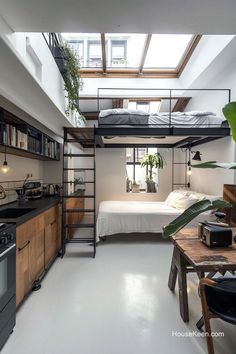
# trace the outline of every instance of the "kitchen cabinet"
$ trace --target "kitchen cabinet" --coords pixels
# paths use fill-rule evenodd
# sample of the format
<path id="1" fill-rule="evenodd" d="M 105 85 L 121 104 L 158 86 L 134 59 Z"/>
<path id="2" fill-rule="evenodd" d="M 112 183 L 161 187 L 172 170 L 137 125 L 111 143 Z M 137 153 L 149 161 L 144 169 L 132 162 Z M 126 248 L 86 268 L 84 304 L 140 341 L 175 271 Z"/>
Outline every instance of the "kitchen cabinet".
<path id="1" fill-rule="evenodd" d="M 60 241 L 59 226 L 60 222 L 59 221 L 61 220 L 58 207 L 54 207 L 45 212 L 45 266 L 47 267 L 53 259 L 59 250 L 60 246 Z"/>
<path id="2" fill-rule="evenodd" d="M 56 256 L 61 247 L 60 239 L 61 209 L 62 208 L 57 205 L 42 213 L 17 227 L 16 232 L 16 244 L 17 248 L 16 259 L 16 301 L 18 306 L 25 296 L 33 286 L 35 281 L 36 281 L 53 260 Z"/>
<path id="3" fill-rule="evenodd" d="M 30 286 L 29 263 L 29 246 L 30 242 L 29 240 L 17 246 L 16 259 L 16 304 L 18 305 L 23 299 L 25 295 L 30 289 L 31 285 Z M 19 232 L 18 234 L 18 239 L 19 237 Z"/>

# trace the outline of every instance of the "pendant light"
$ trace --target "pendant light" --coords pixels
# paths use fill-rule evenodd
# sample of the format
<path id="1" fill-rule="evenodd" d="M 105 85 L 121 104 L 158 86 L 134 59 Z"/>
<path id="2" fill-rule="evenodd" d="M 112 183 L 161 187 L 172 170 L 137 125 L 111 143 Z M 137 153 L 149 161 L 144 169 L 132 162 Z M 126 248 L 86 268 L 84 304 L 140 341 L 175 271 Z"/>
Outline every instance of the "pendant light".
<path id="1" fill-rule="evenodd" d="M 195 154 L 192 159 L 193 160 L 197 161 L 201 161 L 201 155 L 200 151 L 197 151 L 193 153 L 195 153 Z"/>
<path id="2" fill-rule="evenodd" d="M 7 173 L 9 170 L 9 168 L 6 157 L 6 144 L 5 147 L 5 158 L 3 164 L 1 168 L 1 170 L 3 173 Z"/>

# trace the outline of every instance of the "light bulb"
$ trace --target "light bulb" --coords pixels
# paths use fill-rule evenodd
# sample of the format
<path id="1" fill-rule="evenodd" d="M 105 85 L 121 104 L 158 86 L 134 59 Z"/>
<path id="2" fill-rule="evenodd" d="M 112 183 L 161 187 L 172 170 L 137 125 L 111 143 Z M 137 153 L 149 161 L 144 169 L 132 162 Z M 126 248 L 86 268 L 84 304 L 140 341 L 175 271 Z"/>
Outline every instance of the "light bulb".
<path id="1" fill-rule="evenodd" d="M 7 173 L 9 170 L 10 169 L 8 165 L 6 160 L 5 160 L 1 168 L 1 170 L 3 173 Z"/>
<path id="2" fill-rule="evenodd" d="M 187 175 L 190 176 L 192 175 L 192 172 L 190 168 L 187 172 Z"/>

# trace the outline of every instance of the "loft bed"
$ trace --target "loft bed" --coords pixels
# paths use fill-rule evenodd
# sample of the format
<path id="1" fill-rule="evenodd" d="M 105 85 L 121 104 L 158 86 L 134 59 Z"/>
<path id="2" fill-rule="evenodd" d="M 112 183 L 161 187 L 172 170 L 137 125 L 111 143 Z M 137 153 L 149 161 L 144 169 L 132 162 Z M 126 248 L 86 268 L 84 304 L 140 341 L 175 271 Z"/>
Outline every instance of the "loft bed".
<path id="1" fill-rule="evenodd" d="M 139 147 L 145 145 L 162 148 L 170 148 L 179 147 L 184 148 L 191 144 L 192 147 L 198 145 L 231 135 L 230 130 L 226 121 L 223 116 L 219 116 L 211 112 L 197 111 L 189 112 L 183 111 L 191 99 L 191 93 L 210 93 L 217 94 L 216 99 L 217 102 L 219 93 L 224 96 L 221 107 L 231 101 L 231 89 L 162 89 L 120 88 L 98 88 L 97 93 L 97 112 L 89 112 L 93 117 L 97 117 L 97 124 L 95 128 L 95 135 L 99 143 L 97 146 L 108 148 L 125 147 Z M 154 114 L 134 111 L 130 112 L 123 108 L 108 109 L 102 110 L 102 101 L 116 98 L 116 101 L 132 100 L 136 99 L 141 101 L 146 99 L 145 91 L 152 92 L 150 100 L 156 99 L 165 102 L 164 106 L 169 108 L 164 112 L 157 112 Z M 117 94 L 111 96 L 110 92 L 117 92 Z M 175 112 L 179 107 L 182 112 Z M 109 91 L 108 95 L 102 93 Z M 129 92 L 126 95 L 121 92 Z"/>
<path id="2" fill-rule="evenodd" d="M 192 147 L 225 137 L 230 135 L 230 130 L 223 117 L 218 117 L 210 113 L 210 118 L 201 114 L 199 120 L 204 116 L 204 123 L 198 124 L 197 119 L 198 115 L 176 114 L 172 101 L 180 99 L 185 100 L 185 107 L 181 106 L 183 111 L 192 98 L 191 97 L 175 96 L 174 92 L 179 90 L 161 89 L 162 99 L 169 100 L 169 112 L 159 116 L 164 118 L 164 122 L 154 122 L 148 118 L 144 124 L 137 124 L 135 121 L 125 125 L 123 121 L 114 122 L 117 124 L 105 124 L 97 114 L 98 121 L 96 125 L 92 125 L 79 128 L 65 128 L 64 133 L 64 156 L 71 157 L 80 157 L 80 154 L 68 154 L 68 150 L 67 143 L 78 143 L 85 148 L 93 148 L 95 153 L 95 147 L 115 148 L 130 147 L 143 147 L 172 148 L 173 155 L 175 148 L 185 148 L 185 154 L 187 148 L 189 155 Z M 159 233 L 164 225 L 172 220 L 183 212 L 192 198 L 196 202 L 193 191 L 189 190 L 187 192 L 183 190 L 181 193 L 187 193 L 184 200 L 184 204 L 178 208 L 174 205 L 168 205 L 168 197 L 165 202 L 150 202 L 106 201 L 101 203 L 98 214 L 97 223 L 95 224 L 96 205 L 95 198 L 96 194 L 92 195 L 84 195 L 84 198 L 93 198 L 94 202 L 94 209 L 90 209 L 94 212 L 94 222 L 93 226 L 96 231 L 96 240 L 116 233 L 133 232 L 140 232 L 145 233 L 150 232 Z M 221 107 L 230 101 L 231 93 L 229 89 L 191 89 L 183 90 L 184 95 L 190 91 L 219 93 L 223 92 L 226 97 L 223 102 L 215 99 Z M 100 101 L 113 98 L 111 95 L 107 96 L 100 95 L 102 89 L 98 89 L 97 102 L 97 110 L 100 114 Z M 175 190 L 174 175 L 174 168 L 172 170 L 172 190 Z M 186 119 L 190 119 L 195 116 L 195 123 L 192 122 L 186 123 Z M 181 117 L 181 122 L 174 120 L 174 114 Z M 205 220 L 209 215 L 201 215 L 199 221 Z M 71 170 L 77 171 L 84 170 L 84 168 L 71 168 Z M 189 188 L 190 184 L 185 181 L 181 186 L 185 186 Z M 86 181 L 85 183 L 93 183 L 95 192 L 95 181 Z M 181 196 L 177 195 L 177 199 L 178 203 L 182 200 Z M 107 90 L 119 90 L 120 96 L 122 89 L 104 89 Z M 89 158 L 96 155 L 88 154 L 84 156 Z M 139 91 L 142 89 L 127 89 L 131 91 Z M 97 115 L 93 112 L 92 116 L 94 121 Z M 82 239 L 77 242 L 84 242 L 89 240 Z M 172 162 L 174 167 L 174 156 L 172 155 Z M 213 196 L 202 196 L 208 199 Z M 169 94 L 163 96 L 163 91 Z M 96 243 L 94 239 L 94 246 L 96 250 Z M 95 163 L 94 165 L 94 178 L 95 176 Z M 65 193 L 64 198 L 69 197 Z M 69 182 L 65 181 L 64 186 Z M 175 106 L 179 106 L 175 101 Z M 78 208 L 73 211 L 77 212 Z M 68 212 L 64 209 L 64 213 Z"/>

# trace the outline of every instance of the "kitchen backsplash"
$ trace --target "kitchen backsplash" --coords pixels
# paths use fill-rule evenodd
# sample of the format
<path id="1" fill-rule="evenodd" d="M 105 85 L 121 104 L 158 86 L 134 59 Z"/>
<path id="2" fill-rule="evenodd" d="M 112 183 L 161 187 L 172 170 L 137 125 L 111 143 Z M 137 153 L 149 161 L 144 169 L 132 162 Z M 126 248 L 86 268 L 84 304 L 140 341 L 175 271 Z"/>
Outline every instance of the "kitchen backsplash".
<path id="1" fill-rule="evenodd" d="M 17 200 L 17 194 L 15 190 L 17 188 L 18 188 L 22 187 L 25 180 L 19 180 L 15 181 L 8 181 L 0 182 L 0 185 L 5 189 L 6 193 L 6 198 L 0 200 L 0 205 L 3 205 L 14 201 Z M 44 182 L 40 179 L 28 179 L 27 182 L 32 181 L 37 181 L 42 183 Z"/>

